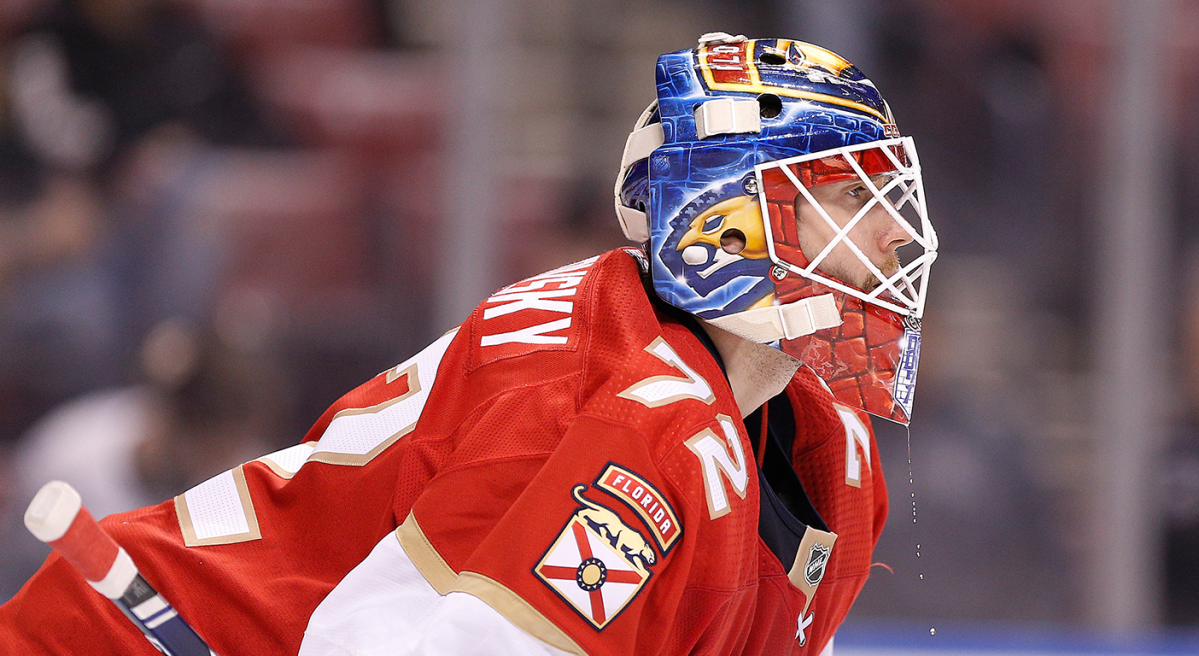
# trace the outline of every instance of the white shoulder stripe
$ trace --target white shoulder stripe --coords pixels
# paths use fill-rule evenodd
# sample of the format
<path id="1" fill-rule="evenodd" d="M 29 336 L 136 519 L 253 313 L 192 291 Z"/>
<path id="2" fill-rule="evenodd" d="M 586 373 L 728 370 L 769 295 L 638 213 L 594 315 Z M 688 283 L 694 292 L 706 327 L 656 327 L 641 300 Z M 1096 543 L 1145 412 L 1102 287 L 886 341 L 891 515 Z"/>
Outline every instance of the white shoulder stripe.
<path id="1" fill-rule="evenodd" d="M 315 442 L 306 442 L 257 458 L 277 475 L 285 479 L 290 479 L 298 472 L 315 448 Z"/>
<path id="2" fill-rule="evenodd" d="M 396 367 L 397 376 L 409 375 L 409 392 L 403 396 L 370 408 L 345 410 L 337 414 L 326 429 L 308 459 L 333 464 L 364 465 L 389 446 L 414 429 L 434 384 L 440 362 L 457 332 L 454 330 L 442 336 L 415 356 Z"/>
<path id="3" fill-rule="evenodd" d="M 216 476 L 175 498 L 175 507 L 185 545 L 190 547 L 219 544 L 228 544 L 259 539 L 261 535 L 242 466 L 233 469 Z"/>

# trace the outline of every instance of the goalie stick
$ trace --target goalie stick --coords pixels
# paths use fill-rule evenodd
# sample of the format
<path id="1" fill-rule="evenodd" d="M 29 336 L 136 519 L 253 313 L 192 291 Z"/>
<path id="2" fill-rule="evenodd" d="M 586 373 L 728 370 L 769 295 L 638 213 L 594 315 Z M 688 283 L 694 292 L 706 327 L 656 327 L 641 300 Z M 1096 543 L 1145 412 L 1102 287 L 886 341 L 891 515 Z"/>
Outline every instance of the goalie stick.
<path id="1" fill-rule="evenodd" d="M 82 506 L 80 495 L 69 485 L 60 481 L 51 481 L 43 486 L 34 497 L 24 515 L 25 525 L 35 537 L 48 544 L 83 575 L 92 587 L 115 603 L 157 649 L 168 656 L 217 656 L 159 593 L 141 576 L 129 555 L 100 527 L 87 509 Z"/>

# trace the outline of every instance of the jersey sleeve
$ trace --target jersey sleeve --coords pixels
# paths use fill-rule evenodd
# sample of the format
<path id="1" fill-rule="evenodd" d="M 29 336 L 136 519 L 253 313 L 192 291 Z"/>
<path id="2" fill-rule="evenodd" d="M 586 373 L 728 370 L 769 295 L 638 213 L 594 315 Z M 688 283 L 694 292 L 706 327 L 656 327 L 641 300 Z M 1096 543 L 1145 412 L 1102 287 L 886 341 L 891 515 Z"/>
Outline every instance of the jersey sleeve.
<path id="1" fill-rule="evenodd" d="M 556 449 L 548 454 L 527 453 L 485 463 L 472 463 L 440 472 L 417 501 L 392 540 L 385 541 L 371 558 L 387 565 L 384 570 L 417 572 L 440 596 L 427 608 L 398 621 L 406 624 L 431 612 L 447 632 L 472 631 L 476 617 L 469 616 L 480 602 L 547 648 L 548 653 L 603 654 L 658 654 L 673 628 L 676 610 L 688 579 L 689 545 L 683 531 L 692 510 L 660 469 L 644 438 L 631 429 L 583 414 L 572 422 Z M 390 600 L 363 576 L 360 589 L 375 587 L 375 599 L 351 594 L 318 610 L 305 643 L 351 641 L 357 654 L 384 653 L 377 637 L 368 645 L 358 625 L 371 607 L 412 607 L 411 588 L 396 587 Z M 382 641 L 398 639 L 394 626 Z M 373 625 L 380 625 L 388 613 L 382 610 Z M 440 629 L 419 632 L 430 636 L 442 633 Z M 325 621 L 336 613 L 340 621 Z"/>
<path id="2" fill-rule="evenodd" d="M 127 550 L 143 575 L 218 653 L 294 653 L 307 616 L 329 589 L 370 550 L 375 540 L 394 526 L 386 461 L 358 470 L 308 463 L 290 479 L 281 477 L 274 462 L 266 458 L 242 465 L 158 506 L 107 517 L 100 524 Z M 111 603 L 96 592 L 66 563 L 53 554 L 21 591 L 0 610 L 0 652 L 31 654 L 154 654 L 158 653 Z M 281 459 L 295 454 L 273 454 Z"/>
<path id="3" fill-rule="evenodd" d="M 453 333 L 441 338 L 412 359 L 380 375 L 343 397 L 314 426 L 308 441 L 233 468 L 160 505 L 107 517 L 99 523 L 126 549 L 144 576 L 218 654 L 296 654 L 309 616 L 323 598 L 397 526 L 394 496 L 405 449 L 398 442 L 414 428 Z M 99 595 L 65 562 L 53 555 L 13 599 L 0 608 L 0 654 L 157 654 L 156 650 L 110 602 Z"/>
<path id="4" fill-rule="evenodd" d="M 369 556 L 344 578 L 315 611 L 306 630 L 299 656 L 364 656 L 376 654 L 434 655 L 447 654 L 461 655 L 520 654 L 560 656 L 566 653 L 533 636 L 472 594 L 460 591 L 439 591 L 424 578 L 394 534 L 381 540 Z"/>

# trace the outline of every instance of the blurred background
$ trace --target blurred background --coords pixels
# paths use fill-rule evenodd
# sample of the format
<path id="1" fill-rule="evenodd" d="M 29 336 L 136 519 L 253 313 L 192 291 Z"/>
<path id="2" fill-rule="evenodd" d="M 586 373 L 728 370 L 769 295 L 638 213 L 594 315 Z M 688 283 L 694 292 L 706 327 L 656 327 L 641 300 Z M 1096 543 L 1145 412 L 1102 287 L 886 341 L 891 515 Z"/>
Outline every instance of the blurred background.
<path id="1" fill-rule="evenodd" d="M 919 146 L 932 219 L 943 243 L 929 295 L 919 400 L 910 430 L 875 421 L 893 506 L 874 572 L 837 641 L 849 653 L 923 650 L 1199 652 L 1199 97 L 1199 0 L 1 0 L 0 5 L 0 554 L 0 601 L 12 595 L 47 554 L 20 526 L 19 516 L 38 485 L 54 476 L 71 480 L 99 516 L 163 500 L 243 460 L 294 443 L 337 396 L 424 347 L 501 284 L 623 244 L 609 195 L 626 134 L 653 94 L 654 61 L 659 53 L 693 47 L 699 34 L 713 30 L 810 40 L 845 55 L 874 80 Z"/>

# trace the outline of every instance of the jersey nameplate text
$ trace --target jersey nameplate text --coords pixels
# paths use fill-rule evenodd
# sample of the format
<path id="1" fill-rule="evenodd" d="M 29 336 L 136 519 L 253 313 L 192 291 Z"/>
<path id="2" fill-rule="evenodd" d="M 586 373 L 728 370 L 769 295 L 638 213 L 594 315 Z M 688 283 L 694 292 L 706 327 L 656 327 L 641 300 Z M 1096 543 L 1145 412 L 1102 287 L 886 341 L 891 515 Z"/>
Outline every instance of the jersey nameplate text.
<path id="1" fill-rule="evenodd" d="M 587 272 L 598 258 L 593 257 L 533 277 L 501 289 L 482 303 L 482 327 L 478 345 L 484 348 L 508 345 L 565 346 L 572 341 L 577 330 L 571 331 L 576 293 Z"/>

